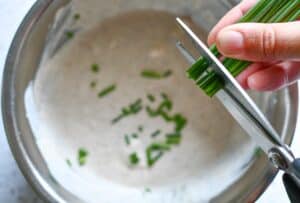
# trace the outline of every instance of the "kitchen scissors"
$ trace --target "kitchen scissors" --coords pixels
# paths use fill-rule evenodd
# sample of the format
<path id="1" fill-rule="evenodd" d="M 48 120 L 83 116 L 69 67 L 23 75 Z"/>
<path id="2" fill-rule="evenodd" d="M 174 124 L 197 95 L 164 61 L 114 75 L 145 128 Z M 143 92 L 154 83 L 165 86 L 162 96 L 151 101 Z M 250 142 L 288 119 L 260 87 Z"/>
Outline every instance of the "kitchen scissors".
<path id="1" fill-rule="evenodd" d="M 283 180 L 288 195 L 292 203 L 300 203 L 300 159 L 295 158 L 292 152 L 288 146 L 284 144 L 279 135 L 267 119 L 244 89 L 239 84 L 222 63 L 197 36 L 188 25 L 183 22 L 180 18 L 176 18 L 176 20 L 179 25 L 191 40 L 199 53 L 210 62 L 210 66 L 217 74 L 225 86 L 215 95 L 234 118 L 241 126 L 254 140 L 259 147 L 265 152 L 273 166 L 278 169 L 284 171 Z M 197 61 L 184 46 L 181 42 L 177 42 L 176 46 L 189 63 L 193 64 Z"/>

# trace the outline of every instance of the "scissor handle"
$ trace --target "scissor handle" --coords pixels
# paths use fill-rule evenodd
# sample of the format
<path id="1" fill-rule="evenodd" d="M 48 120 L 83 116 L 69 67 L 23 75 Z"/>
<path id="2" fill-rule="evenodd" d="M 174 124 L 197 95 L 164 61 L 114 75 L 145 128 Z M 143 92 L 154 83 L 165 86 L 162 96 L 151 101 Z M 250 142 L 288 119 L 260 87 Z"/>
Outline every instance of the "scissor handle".
<path id="1" fill-rule="evenodd" d="M 294 180 L 295 179 L 288 174 L 286 172 L 283 176 L 283 181 L 286 191 L 291 202 L 292 203 L 299 203 L 300 201 L 300 185 Z M 293 161 L 294 172 L 298 179 L 300 176 L 300 159 L 295 159 L 294 163 Z"/>

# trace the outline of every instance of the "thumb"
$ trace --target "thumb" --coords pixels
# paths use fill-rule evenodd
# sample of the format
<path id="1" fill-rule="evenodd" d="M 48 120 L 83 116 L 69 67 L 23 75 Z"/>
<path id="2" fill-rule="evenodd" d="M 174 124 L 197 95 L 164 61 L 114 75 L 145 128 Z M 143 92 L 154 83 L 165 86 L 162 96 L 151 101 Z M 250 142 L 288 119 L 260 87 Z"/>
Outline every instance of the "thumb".
<path id="1" fill-rule="evenodd" d="M 220 52 L 224 55 L 228 57 L 235 58 L 252 61 L 264 61 L 294 59 L 300 59 L 300 22 L 282 23 L 272 24 L 250 23 L 244 23 L 232 25 L 225 28 L 219 32 L 216 41 L 217 46 Z"/>

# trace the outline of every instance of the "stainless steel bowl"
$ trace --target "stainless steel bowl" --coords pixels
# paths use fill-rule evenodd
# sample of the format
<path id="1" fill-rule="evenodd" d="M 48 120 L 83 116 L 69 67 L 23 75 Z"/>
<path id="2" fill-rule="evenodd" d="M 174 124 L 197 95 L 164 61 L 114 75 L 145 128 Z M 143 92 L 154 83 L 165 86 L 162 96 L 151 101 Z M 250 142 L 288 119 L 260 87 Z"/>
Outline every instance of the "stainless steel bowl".
<path id="1" fill-rule="evenodd" d="M 11 148 L 21 170 L 28 181 L 41 197 L 50 202 L 81 202 L 81 200 L 61 186 L 52 176 L 44 160 L 39 151 L 26 116 L 24 101 L 24 93 L 27 86 L 34 77 L 39 64 L 41 60 L 41 54 L 44 48 L 49 28 L 53 21 L 57 10 L 68 3 L 67 1 L 57 0 L 41 0 L 36 2 L 23 21 L 16 34 L 8 54 L 3 76 L 2 105 L 3 116 L 6 134 Z M 267 187 L 273 179 L 277 171 L 270 166 L 265 156 L 258 156 L 250 161 L 243 175 L 234 182 L 225 190 L 219 195 L 210 200 L 210 202 L 248 202 L 256 200 L 259 196 Z M 287 144 L 291 143 L 296 125 L 296 120 L 298 109 L 298 92 L 297 85 L 293 85 L 285 89 L 275 93 L 261 94 L 258 98 L 257 102 L 275 127 L 281 134 L 282 138 Z M 227 4 L 222 4 L 218 0 L 206 2 L 206 9 L 213 11 L 215 19 L 223 15 L 226 9 L 223 5 L 230 5 L 230 1 L 225 1 Z M 204 24 L 207 31 L 215 21 L 210 21 Z M 209 17 L 199 15 L 199 18 L 202 23 Z"/>

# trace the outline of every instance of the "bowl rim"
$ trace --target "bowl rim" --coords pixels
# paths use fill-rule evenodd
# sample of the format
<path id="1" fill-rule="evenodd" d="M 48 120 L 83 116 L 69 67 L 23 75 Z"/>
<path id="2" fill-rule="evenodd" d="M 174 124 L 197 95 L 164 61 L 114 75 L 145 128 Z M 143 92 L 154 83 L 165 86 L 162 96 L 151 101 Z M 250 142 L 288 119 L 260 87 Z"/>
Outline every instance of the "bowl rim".
<path id="1" fill-rule="evenodd" d="M 14 77 L 13 70 L 17 68 L 18 64 L 15 60 L 21 52 L 21 44 L 24 43 L 26 34 L 32 29 L 44 12 L 55 0 L 38 0 L 33 5 L 24 18 L 16 32 L 7 55 L 3 74 L 2 83 L 1 108 L 3 119 L 4 130 L 11 150 L 16 161 L 22 173 L 31 186 L 35 191 L 44 201 L 51 202 L 66 202 L 47 182 L 36 168 L 33 163 L 20 138 L 22 135 L 18 130 L 16 119 L 14 116 Z M 292 141 L 295 131 L 297 122 L 298 102 L 299 99 L 298 94 L 298 85 L 295 83 L 287 88 L 292 95 L 291 104 L 294 114 L 290 112 L 288 132 L 292 135 L 286 140 L 286 144 L 290 145 Z M 278 171 L 273 169 L 273 170 L 269 168 L 263 181 L 260 181 L 261 186 L 257 190 L 248 192 L 247 199 L 256 200 L 265 190 L 273 180 Z"/>
<path id="2" fill-rule="evenodd" d="M 25 37 L 35 25 L 46 10 L 55 0 L 37 0 L 32 6 L 24 17 L 14 36 L 7 54 L 2 79 L 1 109 L 2 113 L 4 129 L 9 145 L 15 160 L 16 160 L 17 164 L 26 180 L 32 188 L 38 195 L 43 200 L 47 202 L 65 202 L 47 182 L 36 168 L 29 156 L 21 139 L 22 134 L 17 129 L 17 123 L 14 114 L 14 104 L 13 97 L 14 99 L 13 82 L 14 76 L 13 71 L 18 65 L 15 60 L 21 52 L 20 46 L 24 43 Z M 66 1 L 61 3 L 66 4 Z"/>

